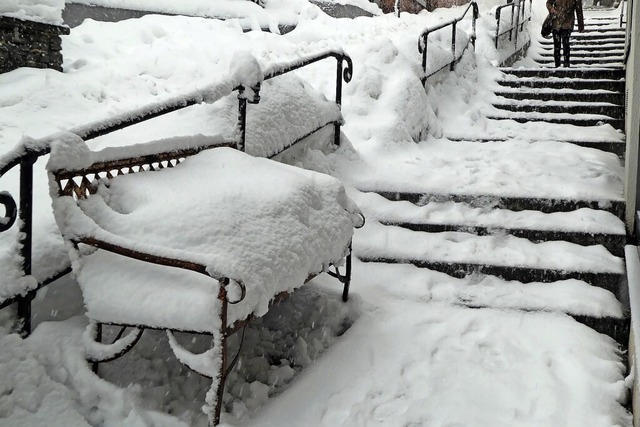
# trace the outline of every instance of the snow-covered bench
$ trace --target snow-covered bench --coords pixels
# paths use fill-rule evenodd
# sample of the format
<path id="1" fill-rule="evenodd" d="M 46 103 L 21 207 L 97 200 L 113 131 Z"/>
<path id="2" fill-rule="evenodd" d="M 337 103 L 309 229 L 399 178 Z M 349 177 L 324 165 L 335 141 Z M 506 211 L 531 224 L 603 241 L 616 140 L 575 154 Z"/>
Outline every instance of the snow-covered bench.
<path id="1" fill-rule="evenodd" d="M 75 127 L 68 130 L 86 141 L 110 135 L 114 132 L 198 104 L 208 104 L 209 120 L 205 132 L 220 133 L 235 141 L 235 147 L 252 155 L 271 158 L 296 155 L 295 151 L 287 151 L 303 140 L 307 147 L 331 149 L 331 135 L 335 146 L 340 144 L 342 81 L 349 82 L 353 72 L 352 60 L 340 48 L 325 51 L 270 65 L 263 69 L 253 57 L 245 52 L 239 52 L 232 58 L 228 76 L 191 92 L 185 93 L 98 121 Z M 26 137 L 11 150 L 0 155 L 0 190 L 8 189 L 12 191 L 0 191 L 0 263 L 2 270 L 0 277 L 0 310 L 15 304 L 18 317 L 13 329 L 25 336 L 31 332 L 31 303 L 37 291 L 64 276 L 70 271 L 70 262 L 51 213 L 41 202 L 48 199 L 45 172 L 39 159 L 49 154 L 51 143 L 57 136 L 51 135 L 36 140 Z M 329 100 L 291 72 L 327 58 L 336 59 L 336 76 L 335 99 Z M 128 138 L 120 136 L 119 144 L 127 144 Z M 17 203 L 13 196 L 19 189 L 19 198 Z"/>
<path id="2" fill-rule="evenodd" d="M 177 358 L 196 372 L 212 378 L 212 386 L 206 398 L 210 425 L 219 423 L 225 378 L 228 371 L 225 352 L 227 337 L 247 324 L 252 317 L 264 315 L 273 301 L 277 301 L 318 274 L 328 272 L 343 283 L 343 300 L 348 296 L 351 264 L 350 251 L 353 228 L 361 226 L 364 220 L 356 205 L 347 197 L 341 183 L 333 177 L 250 155 L 232 148 L 236 144 L 221 137 L 187 137 L 91 152 L 79 137 L 68 133 L 54 142 L 48 166 L 54 214 L 71 256 L 73 269 L 81 288 L 90 323 L 85 336 L 87 359 L 94 363 L 112 360 L 126 353 L 137 341 L 145 328 L 166 330 L 170 344 Z M 213 348 L 196 356 L 178 344 L 171 331 L 185 331 L 213 335 Z M 110 345 L 100 343 L 102 324 L 134 328 L 126 335 Z M 346 273 L 341 275 L 337 267 L 345 262 Z"/>

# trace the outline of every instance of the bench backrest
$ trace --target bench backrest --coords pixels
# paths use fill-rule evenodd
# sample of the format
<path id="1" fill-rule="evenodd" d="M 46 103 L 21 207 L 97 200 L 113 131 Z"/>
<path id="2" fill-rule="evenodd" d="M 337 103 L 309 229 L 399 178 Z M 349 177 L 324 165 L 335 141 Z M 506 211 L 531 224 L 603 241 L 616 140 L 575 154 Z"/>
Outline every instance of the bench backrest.
<path id="1" fill-rule="evenodd" d="M 155 152 L 127 158 L 116 158 L 96 162 L 85 168 L 72 170 L 63 169 L 52 171 L 54 178 L 58 185 L 59 195 L 71 196 L 75 199 L 85 199 L 97 191 L 99 181 L 109 180 L 117 176 L 148 171 L 157 171 L 167 168 L 172 168 L 190 156 L 205 150 L 220 147 L 235 147 L 235 142 L 218 143 L 174 150 Z"/>

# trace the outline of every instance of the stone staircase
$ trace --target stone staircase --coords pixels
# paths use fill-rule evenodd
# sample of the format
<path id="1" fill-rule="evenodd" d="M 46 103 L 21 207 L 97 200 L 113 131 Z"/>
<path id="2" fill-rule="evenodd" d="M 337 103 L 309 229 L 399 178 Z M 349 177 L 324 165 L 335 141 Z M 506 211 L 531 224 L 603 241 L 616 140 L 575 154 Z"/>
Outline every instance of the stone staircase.
<path id="1" fill-rule="evenodd" d="M 618 298 L 625 280 L 624 255 L 626 233 L 623 221 L 625 206 L 621 193 L 595 199 L 567 197 L 551 194 L 546 197 L 529 197 L 491 194 L 438 194 L 404 189 L 359 188 L 363 192 L 358 201 L 364 208 L 369 223 L 354 241 L 354 253 L 364 263 L 407 264 L 461 278 L 470 275 L 493 275 L 505 280 L 523 283 L 555 283 L 572 279 L 609 291 Z M 552 45 L 546 40 L 540 40 L 539 47 L 528 55 L 540 64 L 535 68 L 503 68 L 495 91 L 494 108 L 487 117 L 498 125 L 506 119 L 521 123 L 522 137 L 532 140 L 527 123 L 540 122 L 556 128 L 563 137 L 559 145 L 571 143 L 592 154 L 593 147 L 604 152 L 598 155 L 613 168 L 620 167 L 625 148 L 622 138 L 596 140 L 588 137 L 591 130 L 609 125 L 621 132 L 624 128 L 624 73 L 621 67 L 625 33 L 614 19 L 595 19 L 586 21 L 586 32 L 572 34 L 572 68 L 552 69 Z M 627 344 L 630 319 L 624 314 L 578 312 L 570 308 L 562 311 L 578 321 L 617 340 L 624 349 Z M 509 139 L 477 136 L 473 141 L 457 138 L 458 143 L 509 144 Z M 525 300 L 519 309 L 530 312 Z M 471 301 L 465 304 L 471 308 L 478 306 Z M 504 254 L 493 258 L 494 253 Z"/>

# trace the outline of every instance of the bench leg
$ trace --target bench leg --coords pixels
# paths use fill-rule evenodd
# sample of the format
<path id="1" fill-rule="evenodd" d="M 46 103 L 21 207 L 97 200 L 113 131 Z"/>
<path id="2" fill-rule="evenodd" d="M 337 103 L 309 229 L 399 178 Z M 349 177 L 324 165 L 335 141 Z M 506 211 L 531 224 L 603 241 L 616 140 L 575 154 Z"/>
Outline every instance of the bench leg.
<path id="1" fill-rule="evenodd" d="M 351 276 L 352 263 L 351 244 L 350 246 L 349 253 L 346 259 L 346 271 L 344 277 L 344 283 L 342 299 L 344 303 L 348 301 L 348 293 L 349 295 Z"/>
<path id="2" fill-rule="evenodd" d="M 212 388 L 211 392 L 215 391 L 213 389 L 215 386 L 216 403 L 213 415 L 213 420 L 210 415 L 209 422 L 209 426 L 214 426 L 219 425 L 222 408 L 224 389 L 226 378 L 226 371 L 225 367 L 226 363 L 226 337 L 223 332 L 221 339 L 220 347 L 221 355 L 220 369 L 219 370 L 218 378 L 212 380 Z"/>
<path id="3" fill-rule="evenodd" d="M 102 324 L 100 323 L 96 323 L 96 327 L 95 342 L 100 343 L 101 343 L 102 339 Z M 93 373 L 98 374 L 98 372 L 99 362 L 94 362 L 91 364 L 91 368 L 93 372 Z"/>

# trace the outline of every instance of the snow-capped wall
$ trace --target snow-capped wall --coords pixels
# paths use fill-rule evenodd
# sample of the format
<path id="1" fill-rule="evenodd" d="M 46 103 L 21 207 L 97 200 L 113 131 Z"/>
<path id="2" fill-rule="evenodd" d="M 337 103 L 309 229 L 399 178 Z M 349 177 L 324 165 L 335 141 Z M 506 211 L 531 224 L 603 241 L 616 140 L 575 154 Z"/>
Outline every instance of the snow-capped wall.
<path id="1" fill-rule="evenodd" d="M 52 68 L 62 72 L 62 50 L 60 34 L 69 34 L 69 29 L 65 27 L 0 15 L 0 73 L 8 72 L 21 67 L 44 68 Z"/>
<path id="2" fill-rule="evenodd" d="M 2 0 L 0 3 L 0 16 L 7 16 L 20 19 L 39 22 L 47 24 L 58 25 L 62 25 L 62 11 L 65 6 L 65 0 Z"/>

